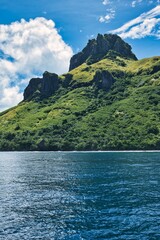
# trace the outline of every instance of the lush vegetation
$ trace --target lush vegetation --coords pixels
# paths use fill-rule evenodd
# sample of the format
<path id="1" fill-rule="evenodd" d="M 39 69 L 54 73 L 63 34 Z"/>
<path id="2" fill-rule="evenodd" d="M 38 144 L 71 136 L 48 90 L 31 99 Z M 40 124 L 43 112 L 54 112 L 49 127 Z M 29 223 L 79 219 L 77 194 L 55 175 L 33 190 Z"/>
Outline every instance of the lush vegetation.
<path id="1" fill-rule="evenodd" d="M 155 57 L 138 61 L 130 60 L 125 59 L 111 55 L 96 63 L 92 64 L 83 64 L 66 75 L 61 75 L 61 86 L 51 97 L 40 99 L 36 97 L 29 101 L 21 102 L 18 106 L 11 109 L 0 114 L 0 150 L 113 150 L 146 149 L 160 149 L 160 74 L 160 57 Z M 95 72 L 105 70 L 110 72 L 115 80 L 111 87 L 108 91 L 99 87 L 94 80 Z"/>

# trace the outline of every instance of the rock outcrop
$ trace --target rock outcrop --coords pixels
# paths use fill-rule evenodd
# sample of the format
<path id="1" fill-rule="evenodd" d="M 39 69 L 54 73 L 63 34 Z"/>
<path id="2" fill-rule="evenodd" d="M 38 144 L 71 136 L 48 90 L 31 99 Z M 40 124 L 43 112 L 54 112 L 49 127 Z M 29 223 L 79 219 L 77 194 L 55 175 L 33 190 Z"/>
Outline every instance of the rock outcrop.
<path id="1" fill-rule="evenodd" d="M 132 53 L 131 49 L 132 49 L 130 45 L 123 41 L 118 35 L 107 34 L 103 35 L 99 34 L 98 35 L 96 39 L 89 40 L 88 44 L 87 45 L 82 51 L 83 52 L 78 53 L 72 57 L 70 62 L 70 66 L 69 70 L 71 70 L 79 66 L 85 62 L 89 64 L 91 64 L 97 62 L 102 59 L 106 57 L 108 52 L 111 51 L 117 52 L 117 55 L 120 56 L 130 59 L 137 60 L 136 56 Z"/>
<path id="2" fill-rule="evenodd" d="M 39 91 L 41 86 L 41 80 L 43 79 L 39 78 L 32 78 L 29 83 L 29 85 L 25 88 L 24 93 L 24 100 L 28 100 L 26 99 L 32 98 L 32 97 L 36 91 Z"/>
<path id="3" fill-rule="evenodd" d="M 98 88 L 99 89 L 103 89 L 107 91 L 111 88 L 112 84 L 116 81 L 115 80 L 110 72 L 106 70 L 102 70 L 104 71 L 97 71 L 94 77 L 94 81 L 96 85 Z"/>
<path id="4" fill-rule="evenodd" d="M 58 88 L 59 83 L 59 79 L 57 74 L 53 73 L 45 72 L 43 75 L 41 86 L 41 92 L 42 96 L 47 97 L 51 96 Z"/>
<path id="5" fill-rule="evenodd" d="M 33 98 L 38 96 L 42 98 L 51 96 L 58 88 L 59 86 L 59 79 L 58 75 L 54 73 L 50 73 L 46 71 L 43 75 L 43 78 L 34 78 L 30 80 L 29 84 L 24 91 L 24 100 L 29 100 Z"/>

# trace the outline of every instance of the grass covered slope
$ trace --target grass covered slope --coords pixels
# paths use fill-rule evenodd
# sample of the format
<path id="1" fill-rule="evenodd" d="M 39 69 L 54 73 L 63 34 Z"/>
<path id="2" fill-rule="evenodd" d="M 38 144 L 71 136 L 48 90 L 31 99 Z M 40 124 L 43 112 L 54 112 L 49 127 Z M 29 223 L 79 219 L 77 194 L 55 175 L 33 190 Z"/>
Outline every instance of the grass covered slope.
<path id="1" fill-rule="evenodd" d="M 59 87 L 52 96 L 41 98 L 37 94 L 28 100 L 21 102 L 18 106 L 0 114 L 0 150 L 112 150 L 153 149 L 160 149 L 160 72 L 160 57 L 155 57 L 138 61 L 124 58 L 117 56 L 112 57 L 108 56 L 100 61 L 92 64 L 83 64 L 66 74 L 59 77 L 60 80 Z M 103 83 L 103 78 L 110 79 L 110 82 Z"/>

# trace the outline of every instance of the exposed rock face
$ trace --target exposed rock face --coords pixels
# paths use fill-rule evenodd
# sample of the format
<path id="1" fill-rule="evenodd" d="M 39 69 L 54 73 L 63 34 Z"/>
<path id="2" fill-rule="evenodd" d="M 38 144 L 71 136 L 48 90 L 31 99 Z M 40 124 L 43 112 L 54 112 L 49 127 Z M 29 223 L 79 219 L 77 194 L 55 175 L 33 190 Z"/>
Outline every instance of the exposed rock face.
<path id="1" fill-rule="evenodd" d="M 32 97 L 34 93 L 38 90 L 40 90 L 41 82 L 41 78 L 32 78 L 29 83 L 29 85 L 25 88 L 24 93 L 24 100 L 25 100 Z"/>
<path id="2" fill-rule="evenodd" d="M 94 81 L 96 85 L 97 85 L 99 89 L 103 89 L 107 91 L 110 89 L 115 80 L 114 79 L 110 72 L 106 71 L 108 70 L 104 70 L 102 71 L 97 71 L 94 77 Z"/>
<path id="3" fill-rule="evenodd" d="M 53 73 L 46 72 L 43 74 L 43 78 L 34 78 L 30 80 L 29 84 L 24 91 L 24 100 L 29 100 L 38 95 L 38 96 L 43 97 L 48 97 L 50 96 L 58 89 L 59 85 L 59 78 L 57 74 Z"/>
<path id="4" fill-rule="evenodd" d="M 62 83 L 62 86 L 66 88 L 68 87 L 72 79 L 73 75 L 69 73 L 66 74 L 62 76 L 65 76 L 65 78 Z"/>
<path id="5" fill-rule="evenodd" d="M 89 41 L 86 47 L 81 52 L 77 54 L 72 57 L 70 62 L 70 66 L 69 70 L 71 70 L 79 66 L 83 63 L 86 62 L 89 64 L 91 64 L 105 58 L 105 57 L 109 51 L 112 51 L 117 52 L 117 55 L 130 59 L 137 60 L 136 56 L 132 53 L 131 48 L 131 46 L 122 40 L 119 36 L 110 34 L 106 34 L 104 35 L 98 34 L 97 38 L 95 39 L 89 40 Z"/>
<path id="6" fill-rule="evenodd" d="M 54 73 L 45 72 L 43 75 L 41 86 L 41 92 L 42 96 L 46 97 L 50 96 L 58 89 L 59 81 L 58 75 Z"/>

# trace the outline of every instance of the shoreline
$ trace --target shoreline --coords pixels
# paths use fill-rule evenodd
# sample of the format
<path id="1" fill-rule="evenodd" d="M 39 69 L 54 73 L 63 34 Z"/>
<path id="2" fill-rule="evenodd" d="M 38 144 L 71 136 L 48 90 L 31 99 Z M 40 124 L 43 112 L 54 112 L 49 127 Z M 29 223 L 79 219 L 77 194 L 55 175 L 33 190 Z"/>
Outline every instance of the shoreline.
<path id="1" fill-rule="evenodd" d="M 0 149 L 0 153 L 24 153 L 22 152 L 28 153 L 32 153 L 30 152 L 36 153 L 47 152 L 62 153 L 146 153 L 144 152 L 149 153 L 160 153 L 160 150 L 108 150 L 104 151 L 106 150 L 102 151 L 104 150 L 100 151 L 102 150 L 95 151 L 97 150 L 89 151 L 91 150 L 81 151 L 73 151 L 75 150 L 71 151 L 46 151 L 48 150 L 44 151 L 22 151 L 24 150 L 20 151 L 1 151 Z"/>

